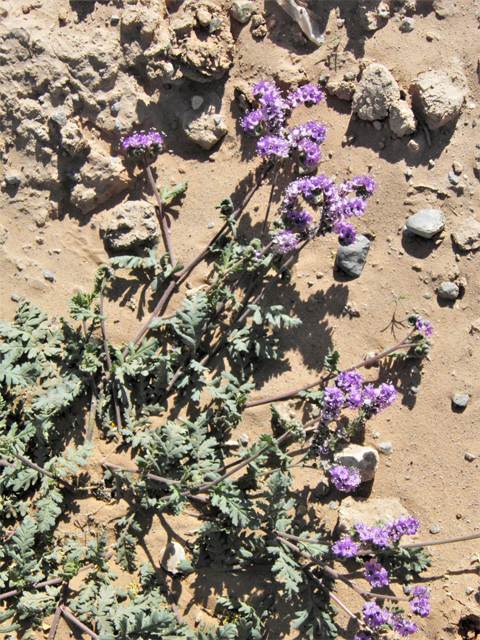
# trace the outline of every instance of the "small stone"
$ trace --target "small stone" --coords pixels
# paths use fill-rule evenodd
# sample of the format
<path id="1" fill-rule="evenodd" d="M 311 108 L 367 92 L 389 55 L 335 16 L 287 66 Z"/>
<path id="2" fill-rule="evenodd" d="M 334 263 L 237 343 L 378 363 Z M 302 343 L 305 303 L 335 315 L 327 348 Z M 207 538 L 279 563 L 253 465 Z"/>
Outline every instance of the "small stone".
<path id="1" fill-rule="evenodd" d="M 197 11 L 196 15 L 198 20 L 201 25 L 205 27 L 208 26 L 211 20 L 212 16 L 210 12 L 204 7 L 200 7 Z"/>
<path id="2" fill-rule="evenodd" d="M 363 446 L 351 444 L 335 455 L 334 459 L 336 464 L 356 469 L 360 472 L 361 482 L 369 481 L 373 479 L 378 465 L 379 459 L 378 453 L 373 447 Z"/>
<path id="3" fill-rule="evenodd" d="M 62 127 L 66 125 L 67 123 L 67 117 L 65 111 L 62 109 L 56 109 L 50 116 L 50 120 L 54 122 L 59 126 Z"/>
<path id="4" fill-rule="evenodd" d="M 411 108 L 407 102 L 403 100 L 400 100 L 391 105 L 389 113 L 389 126 L 393 133 L 398 137 L 402 137 L 413 133 L 416 129 L 416 121 L 415 116 Z"/>
<path id="5" fill-rule="evenodd" d="M 433 168 L 435 165 L 435 160 L 433 159 L 429 159 L 428 163 L 429 167 Z"/>
<path id="6" fill-rule="evenodd" d="M 20 296 L 16 294 L 12 294 L 11 296 L 11 300 L 18 303 L 19 301 L 20 303 Z"/>
<path id="7" fill-rule="evenodd" d="M 298 518 L 302 518 L 307 515 L 308 511 L 308 509 L 305 505 L 301 505 L 297 508 L 296 515 Z"/>
<path id="8" fill-rule="evenodd" d="M 392 450 L 393 450 L 391 442 L 381 442 L 383 443 L 378 443 L 377 447 L 379 452 L 383 454 L 388 456 L 392 454 Z"/>
<path id="9" fill-rule="evenodd" d="M 409 166 L 405 172 L 405 176 L 408 178 L 412 177 L 413 173 L 412 169 Z"/>
<path id="10" fill-rule="evenodd" d="M 466 453 L 464 457 L 465 457 L 465 461 L 466 459 L 468 462 L 472 462 L 478 457 L 475 455 L 470 453 Z"/>
<path id="11" fill-rule="evenodd" d="M 404 18 L 401 22 L 399 28 L 402 33 L 408 33 L 413 31 L 415 27 L 415 22 L 413 18 Z"/>
<path id="12" fill-rule="evenodd" d="M 199 612 L 196 617 L 194 622 L 195 626 L 196 627 L 197 627 L 202 624 L 203 620 L 204 617 L 202 612 Z"/>
<path id="13" fill-rule="evenodd" d="M 469 587 L 468 586 L 465 590 L 466 595 L 471 595 L 475 590 L 473 588 Z"/>
<path id="14" fill-rule="evenodd" d="M 51 270 L 47 269 L 46 268 L 43 272 L 43 275 L 45 279 L 51 282 L 53 282 L 55 281 L 55 277 L 53 272 Z"/>
<path id="15" fill-rule="evenodd" d="M 116 115 L 119 113 L 121 106 L 119 102 L 116 102 L 112 104 L 110 108 L 112 115 Z"/>
<path id="16" fill-rule="evenodd" d="M 208 229 L 210 229 L 214 228 L 215 224 L 214 222 L 210 222 L 207 226 Z"/>
<path id="17" fill-rule="evenodd" d="M 453 186 L 457 186 L 458 185 L 460 181 L 458 176 L 452 171 L 448 173 L 448 177 L 449 181 Z"/>
<path id="18" fill-rule="evenodd" d="M 470 398 L 469 394 L 455 394 L 452 399 L 452 403 L 458 408 L 465 409 L 467 406 Z"/>
<path id="19" fill-rule="evenodd" d="M 242 24 L 246 24 L 250 19 L 255 9 L 254 3 L 250 0 L 234 0 L 230 8 L 230 13 L 233 18 Z"/>
<path id="20" fill-rule="evenodd" d="M 404 584 L 403 587 L 403 591 L 406 596 L 409 596 L 411 593 L 412 589 L 412 585 L 408 584 Z"/>
<path id="21" fill-rule="evenodd" d="M 376 131 L 380 131 L 382 128 L 382 123 L 377 120 L 376 119 L 373 123 L 373 126 Z"/>
<path id="22" fill-rule="evenodd" d="M 204 101 L 203 97 L 197 95 L 192 97 L 191 102 L 192 109 L 196 110 L 200 108 Z"/>
<path id="23" fill-rule="evenodd" d="M 431 534 L 438 534 L 440 531 L 440 526 L 437 524 L 435 524 L 431 526 L 430 530 L 429 530 Z"/>
<path id="24" fill-rule="evenodd" d="M 355 72 L 351 71 L 344 73 L 344 80 L 348 82 L 352 82 L 356 80 L 356 78 L 357 74 Z"/>
<path id="25" fill-rule="evenodd" d="M 448 300 L 455 300 L 458 298 L 460 291 L 458 286 L 453 282 L 442 282 L 438 289 L 438 297 Z"/>
<path id="26" fill-rule="evenodd" d="M 419 387 L 412 384 L 409 388 L 410 392 L 415 395 L 421 392 Z"/>
<path id="27" fill-rule="evenodd" d="M 419 152 L 420 148 L 420 147 L 419 143 L 415 140 L 410 140 L 407 145 L 408 150 L 412 153 L 415 154 Z"/>
<path id="28" fill-rule="evenodd" d="M 441 210 L 433 209 L 422 209 L 406 220 L 406 229 L 418 236 L 429 239 L 444 229 L 445 225 L 445 216 Z"/>
<path id="29" fill-rule="evenodd" d="M 338 508 L 338 504 L 336 502 L 332 501 L 329 504 L 330 509 L 335 510 L 339 509 Z"/>
<path id="30" fill-rule="evenodd" d="M 465 251 L 475 250 L 480 247 L 480 223 L 475 218 L 471 217 L 458 225 L 457 229 L 453 232 L 452 237 L 459 248 Z"/>
<path id="31" fill-rule="evenodd" d="M 458 161 L 455 160 L 452 164 L 453 171 L 454 171 L 456 175 L 460 175 L 463 172 L 464 168 L 462 164 Z"/>
<path id="32" fill-rule="evenodd" d="M 18 186 L 21 182 L 21 177 L 15 174 L 13 175 L 9 175 L 5 176 L 5 183 L 9 186 Z"/>
<path id="33" fill-rule="evenodd" d="M 110 19 L 110 21 L 111 25 L 115 26 L 119 24 L 120 20 L 120 16 L 116 15 L 118 14 L 113 14 Z"/>
<path id="34" fill-rule="evenodd" d="M 176 542 L 169 542 L 160 552 L 160 563 L 163 568 L 170 573 L 175 574 L 179 572 L 177 568 L 179 563 L 186 559 L 184 548 Z"/>
<path id="35" fill-rule="evenodd" d="M 347 245 L 343 245 L 339 243 L 336 258 L 336 264 L 343 272 L 352 277 L 359 277 L 364 267 L 371 243 L 365 236 L 359 234 L 353 244 Z"/>
<path id="36" fill-rule="evenodd" d="M 245 447 L 248 446 L 249 442 L 249 436 L 246 434 L 242 434 L 239 439 L 239 443 L 243 446 Z"/>

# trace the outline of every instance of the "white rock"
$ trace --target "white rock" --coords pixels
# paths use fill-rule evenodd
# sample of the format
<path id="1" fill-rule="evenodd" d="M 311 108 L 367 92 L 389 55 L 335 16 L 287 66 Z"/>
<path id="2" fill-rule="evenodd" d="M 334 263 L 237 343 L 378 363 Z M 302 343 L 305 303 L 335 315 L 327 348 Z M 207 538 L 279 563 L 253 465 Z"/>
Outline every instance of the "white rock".
<path id="1" fill-rule="evenodd" d="M 471 217 L 458 225 L 457 229 L 453 232 L 452 237 L 459 248 L 465 251 L 474 250 L 478 249 L 480 246 L 480 223 L 475 218 Z"/>
<path id="2" fill-rule="evenodd" d="M 422 209 L 407 219 L 406 224 L 406 229 L 414 234 L 424 238 L 429 239 L 444 229 L 445 225 L 445 216 L 441 210 L 433 209 Z"/>
<path id="3" fill-rule="evenodd" d="M 160 229 L 155 209 L 152 205 L 142 201 L 128 201 L 125 203 L 117 206 L 108 214 L 108 218 L 101 224 L 101 230 L 106 247 L 111 250 L 123 250 L 136 248 L 147 245 L 152 245 L 156 243 L 160 235 Z"/>
<path id="4" fill-rule="evenodd" d="M 204 149 L 209 149 L 219 141 L 228 131 L 223 121 L 222 102 L 219 96 L 215 92 L 210 92 L 205 98 L 200 109 L 195 110 L 191 109 L 187 109 L 183 115 L 182 122 L 183 128 L 189 139 L 197 144 Z"/>
<path id="5" fill-rule="evenodd" d="M 356 469 L 360 472 L 361 482 L 369 481 L 373 479 L 379 462 L 379 456 L 377 451 L 372 447 L 351 444 L 340 452 L 335 455 L 334 459 L 336 464 Z"/>
<path id="6" fill-rule="evenodd" d="M 163 568 L 170 573 L 175 574 L 179 572 L 177 569 L 178 564 L 185 559 L 185 552 L 182 546 L 176 542 L 169 542 L 160 552 L 160 563 Z"/>
<path id="7" fill-rule="evenodd" d="M 230 13 L 233 18 L 242 24 L 246 24 L 250 19 L 255 9 L 254 3 L 250 0 L 234 0 L 230 8 Z"/>
<path id="8" fill-rule="evenodd" d="M 458 117 L 464 105 L 468 89 L 466 76 L 460 71 L 448 72 L 441 70 L 432 70 L 421 73 L 413 83 L 410 88 L 414 110 L 418 111 L 426 120 L 428 127 L 432 130 L 438 129 Z"/>
<path id="9" fill-rule="evenodd" d="M 342 505 L 339 511 L 337 527 L 340 532 L 346 532 L 351 529 L 354 524 L 361 522 L 370 527 L 380 520 L 387 522 L 395 519 L 401 516 L 410 516 L 409 512 L 404 508 L 396 498 L 377 498 L 379 499 L 358 500 L 348 504 L 352 506 Z"/>
<path id="10" fill-rule="evenodd" d="M 384 65 L 377 63 L 372 63 L 363 71 L 362 76 L 354 95 L 352 106 L 353 111 L 356 112 L 361 119 L 370 121 L 381 120 L 387 117 L 391 106 L 400 100 L 400 91 L 397 83 L 393 76 Z"/>
<path id="11" fill-rule="evenodd" d="M 390 108 L 389 117 L 389 125 L 391 130 L 399 137 L 413 133 L 416 129 L 416 120 L 412 110 L 406 101 L 400 100 L 392 105 Z"/>

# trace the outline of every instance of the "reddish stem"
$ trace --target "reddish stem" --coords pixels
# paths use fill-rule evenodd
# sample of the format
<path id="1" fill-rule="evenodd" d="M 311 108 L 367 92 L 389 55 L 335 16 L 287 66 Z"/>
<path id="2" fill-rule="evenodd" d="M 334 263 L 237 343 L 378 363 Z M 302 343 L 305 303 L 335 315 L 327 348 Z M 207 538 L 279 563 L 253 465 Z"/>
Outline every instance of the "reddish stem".
<path id="1" fill-rule="evenodd" d="M 159 219 L 166 247 L 169 254 L 171 265 L 175 266 L 175 262 L 169 229 L 163 208 L 163 204 L 152 174 L 151 168 L 146 157 L 144 157 L 144 162 L 147 175 L 157 201 Z"/>

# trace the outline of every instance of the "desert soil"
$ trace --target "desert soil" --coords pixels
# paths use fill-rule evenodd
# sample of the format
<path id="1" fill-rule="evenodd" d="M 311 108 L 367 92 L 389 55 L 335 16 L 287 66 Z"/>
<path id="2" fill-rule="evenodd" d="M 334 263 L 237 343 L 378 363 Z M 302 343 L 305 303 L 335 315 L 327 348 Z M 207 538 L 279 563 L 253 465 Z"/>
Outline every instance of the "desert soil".
<path id="1" fill-rule="evenodd" d="M 257 17 L 243 25 L 228 16 L 227 6 L 208 0 L 228 21 L 216 44 L 222 49 L 217 68 L 206 68 L 198 51 L 188 59 L 189 44 L 166 55 L 170 27 L 189 7 L 154 1 L 1 0 L 0 7 L 0 143 L 2 188 L 0 192 L 0 301 L 3 319 L 12 320 L 19 299 L 27 297 L 55 317 L 67 316 L 67 299 L 77 291 L 89 291 L 98 265 L 109 260 L 100 231 L 115 207 L 130 198 L 155 202 L 141 171 L 130 168 L 120 153 L 120 138 L 135 128 L 155 126 L 165 134 L 167 150 L 154 164 L 158 185 L 190 180 L 183 203 L 168 210 L 172 241 L 181 262 L 189 261 L 221 226 L 215 207 L 227 195 L 239 202 L 260 163 L 254 141 L 241 134 L 235 90 L 263 79 L 280 81 L 287 88 L 352 71 L 357 76 L 372 61 L 389 68 L 408 102 L 410 86 L 419 73 L 429 70 L 462 70 L 469 84 L 460 116 L 432 132 L 419 119 L 415 133 L 398 138 L 389 130 L 387 118 L 375 125 L 352 114 L 352 102 L 328 95 L 320 105 L 295 111 L 297 123 L 313 117 L 326 124 L 327 134 L 320 171 L 340 179 L 367 172 L 375 178 L 376 190 L 357 228 L 374 239 L 361 277 L 350 279 L 334 266 L 338 239 L 332 234 L 311 244 L 296 264 L 291 284 L 269 296 L 303 319 L 303 327 L 282 334 L 287 353 L 283 365 L 264 365 L 256 397 L 276 394 L 316 379 L 328 347 L 339 349 L 343 368 L 361 361 L 367 353 L 383 351 L 406 334 L 405 311 L 416 311 L 432 321 L 435 328 L 431 353 L 418 370 L 407 364 L 366 371 L 369 380 L 392 379 L 400 393 L 396 404 L 367 424 L 366 444 L 392 441 L 393 454 L 381 456 L 375 479 L 364 498 L 396 498 L 421 524 L 417 539 L 448 538 L 479 532 L 479 435 L 480 277 L 478 252 L 458 250 L 450 235 L 467 218 L 480 216 L 480 184 L 474 169 L 480 141 L 480 91 L 478 74 L 480 8 L 475 0 L 442 3 L 421 2 L 389 7 L 389 17 L 367 32 L 358 1 L 318 1 L 310 4 L 326 43 L 318 47 L 307 41 L 291 18 L 273 0 L 253 0 Z M 418 636 L 435 639 L 456 637 L 461 616 L 479 612 L 478 541 L 433 547 L 433 564 L 427 575 L 432 589 L 432 615 L 421 623 Z M 241 597 L 255 589 L 257 576 L 229 580 L 208 572 L 176 584 L 180 608 L 192 624 L 200 611 L 208 623 L 217 596 L 227 591 Z M 108 337 L 117 345 L 134 335 L 153 302 L 127 281 L 116 299 L 106 303 Z M 195 95 L 207 100 L 216 92 L 227 132 L 211 149 L 203 149 L 186 135 L 183 117 Z M 335 493 L 314 504 L 308 494 L 322 478 L 322 472 L 294 475 L 298 487 L 304 486 L 308 514 L 333 531 L 340 507 L 350 504 L 353 498 Z M 76 522 L 91 533 L 106 527 L 112 537 L 115 518 L 124 513 L 124 505 L 87 499 L 77 502 Z M 445 230 L 430 240 L 403 235 L 405 220 L 422 208 L 442 209 L 446 219 Z M 269 405 L 246 411 L 241 431 L 253 440 L 269 428 Z M 270 188 L 265 184 L 247 208 L 241 228 L 246 236 L 262 220 Z M 96 435 L 98 451 L 90 473 L 99 478 L 103 459 L 126 465 L 128 457 L 112 452 L 114 445 Z M 168 534 L 157 517 L 144 540 L 155 563 Z M 440 283 L 460 278 L 467 280 L 458 299 L 450 302 L 436 296 Z M 69 154 L 59 145 L 64 125 L 72 126 L 78 145 Z M 169 522 L 182 537 L 197 526 L 197 520 L 185 517 Z M 201 265 L 187 283 L 191 288 L 203 285 L 209 269 Z M 453 410 L 452 397 L 459 392 L 471 396 L 464 412 Z M 287 637 L 280 610 L 269 637 Z M 448 176 L 454 160 L 462 164 L 458 186 L 451 185 Z M 400 23 L 411 8 L 414 30 L 404 33 Z M 61 640 L 71 635 L 63 619 L 56 636 Z M 59 528 L 82 533 L 69 518 Z M 123 573 L 118 584 L 128 584 L 134 577 Z M 281 405 L 284 411 L 295 411 L 295 401 Z M 54 282 L 45 278 L 44 269 L 53 272 Z M 348 621 L 340 614 L 338 620 L 346 630 Z M 274 204 L 280 203 L 281 189 L 276 190 Z M 347 302 L 356 313 L 345 313 Z M 362 604 L 349 598 L 352 608 Z M 428 532 L 436 524 L 439 534 Z"/>

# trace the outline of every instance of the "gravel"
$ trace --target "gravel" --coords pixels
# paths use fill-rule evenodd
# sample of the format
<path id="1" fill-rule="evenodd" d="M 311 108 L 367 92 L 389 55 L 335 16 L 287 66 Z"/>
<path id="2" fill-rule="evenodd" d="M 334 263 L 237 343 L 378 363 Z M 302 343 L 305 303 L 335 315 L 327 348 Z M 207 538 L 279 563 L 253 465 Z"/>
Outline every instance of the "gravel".
<path id="1" fill-rule="evenodd" d="M 452 403 L 458 408 L 459 408 L 463 409 L 467 407 L 470 397 L 469 394 L 455 394 L 452 399 Z"/>
<path id="2" fill-rule="evenodd" d="M 468 462 L 472 462 L 478 457 L 474 454 L 470 453 L 466 452 L 468 453 L 465 453 L 465 460 L 467 460 Z"/>

